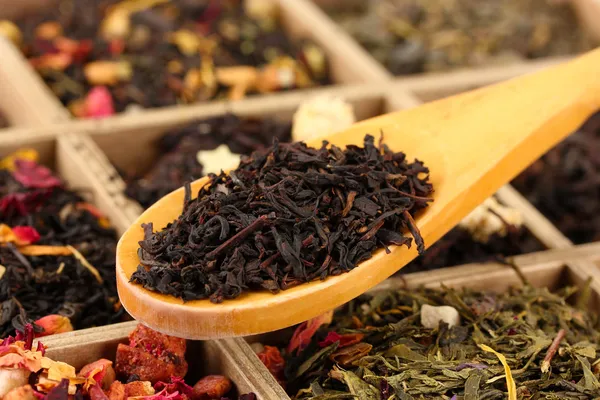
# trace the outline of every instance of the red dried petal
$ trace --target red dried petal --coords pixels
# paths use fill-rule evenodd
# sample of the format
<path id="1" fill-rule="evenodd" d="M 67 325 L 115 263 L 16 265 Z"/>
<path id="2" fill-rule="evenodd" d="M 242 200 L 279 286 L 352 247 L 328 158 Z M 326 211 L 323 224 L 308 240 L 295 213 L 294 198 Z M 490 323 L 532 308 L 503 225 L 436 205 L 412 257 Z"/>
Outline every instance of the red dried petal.
<path id="1" fill-rule="evenodd" d="M 175 376 L 171 376 L 170 383 L 158 382 L 154 385 L 154 389 L 158 392 L 167 391 L 165 392 L 170 394 L 174 393 L 178 393 L 186 396 L 189 398 L 193 398 L 194 394 L 194 391 L 192 387 L 186 384 L 183 378 Z"/>
<path id="2" fill-rule="evenodd" d="M 12 228 L 12 231 L 17 237 L 21 243 L 26 245 L 36 243 L 40 239 L 40 235 L 36 229 L 32 227 L 28 226 L 16 226 Z"/>
<path id="3" fill-rule="evenodd" d="M 302 323 L 296 329 L 290 341 L 287 350 L 290 355 L 296 348 L 300 352 L 309 344 L 313 336 L 319 328 L 322 325 L 330 323 L 332 318 L 333 312 L 329 312 Z"/>
<path id="4" fill-rule="evenodd" d="M 112 96 L 109 90 L 103 86 L 96 86 L 89 91 L 85 99 L 85 116 L 88 118 L 100 118 L 110 116 L 115 113 Z"/>
<path id="5" fill-rule="evenodd" d="M 0 216 L 7 217 L 13 215 L 26 215 L 36 210 L 43 202 L 46 199 L 50 192 L 45 190 L 41 191 L 38 190 L 25 193 L 14 193 L 8 194 L 1 198 L 0 199 Z"/>
<path id="6" fill-rule="evenodd" d="M 364 334 L 357 333 L 353 334 L 347 334 L 341 335 L 333 331 L 328 333 L 327 337 L 322 341 L 319 344 L 320 347 L 326 347 L 336 342 L 340 342 L 338 348 L 342 348 L 361 342 L 364 337 Z"/>
<path id="7" fill-rule="evenodd" d="M 61 186 L 62 182 L 52 174 L 51 170 L 33 161 L 20 159 L 15 161 L 16 170 L 12 172 L 13 177 L 20 183 L 26 187 L 31 188 L 47 189 Z"/>

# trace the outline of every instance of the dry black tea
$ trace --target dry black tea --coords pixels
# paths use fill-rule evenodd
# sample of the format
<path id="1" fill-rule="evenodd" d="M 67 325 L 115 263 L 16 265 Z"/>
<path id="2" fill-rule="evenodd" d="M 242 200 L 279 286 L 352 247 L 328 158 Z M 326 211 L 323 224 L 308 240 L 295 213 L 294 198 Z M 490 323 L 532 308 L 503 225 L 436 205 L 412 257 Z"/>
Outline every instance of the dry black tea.
<path id="1" fill-rule="evenodd" d="M 136 399 L 159 400 L 209 400 L 214 399 L 229 400 L 235 398 L 239 400 L 257 400 L 253 393 L 237 396 L 233 382 L 228 377 L 221 375 L 207 375 L 198 380 L 189 376 L 186 358 L 187 345 L 185 340 L 162 334 L 140 325 L 130 334 L 128 343 L 119 343 L 114 361 L 104 358 L 99 359 L 82 367 L 77 374 L 75 367 L 64 362 L 56 361 L 45 355 L 46 347 L 41 343 L 33 347 L 34 326 L 27 323 L 15 337 L 9 337 L 0 343 L 0 375 L 2 382 L 0 386 L 0 397 L 4 400 L 67 400 L 71 399 L 86 400 L 121 400 Z M 196 382 L 192 387 L 185 382 Z"/>
<path id="2" fill-rule="evenodd" d="M 540 243 L 534 235 L 525 228 L 519 211 L 505 206 L 493 197 L 488 199 L 468 216 L 457 226 L 436 242 L 422 255 L 418 257 L 399 271 L 400 274 L 424 271 L 470 263 L 480 263 L 494 261 L 499 261 L 509 256 L 544 250 L 544 246 Z"/>
<path id="3" fill-rule="evenodd" d="M 600 159 L 596 150 L 600 150 L 600 112 L 591 118 L 578 130 L 543 156 L 513 180 L 512 184 L 527 197 L 527 199 L 557 226 L 559 230 L 575 243 L 583 243 L 600 240 L 600 207 L 597 202 L 600 195 Z"/>
<path id="4" fill-rule="evenodd" d="M 380 62 L 396 75 L 444 71 L 456 68 L 502 64 L 536 58 L 574 54 L 593 48 L 592 44 L 578 26 L 576 15 L 567 2 L 553 4 L 546 0 L 470 0 L 452 1 L 404 0 L 339 1 L 327 1 L 326 11 Z"/>
<path id="5" fill-rule="evenodd" d="M 161 231 L 153 232 L 152 224 L 143 225 L 145 236 L 139 250 L 140 265 L 130 280 L 150 290 L 179 297 L 185 300 L 208 298 L 215 303 L 234 298 L 249 290 L 268 290 L 275 293 L 300 284 L 351 270 L 359 263 L 370 258 L 376 249 L 390 245 L 411 245 L 413 238 L 420 253 L 424 251 L 424 243 L 412 216 L 427 207 L 434 189 L 428 181 L 428 170 L 421 161 L 407 162 L 405 154 L 392 151 L 384 145 L 376 146 L 373 136 L 366 135 L 363 147 L 352 145 L 343 150 L 335 146 L 327 147 L 326 141 L 320 149 L 310 148 L 303 143 L 284 144 L 276 141 L 270 148 L 255 152 L 249 157 L 243 157 L 238 168 L 228 174 L 209 174 L 210 184 L 200 190 L 196 199 L 192 200 L 190 188 L 187 184 L 183 214 Z M 403 236 L 403 230 L 409 230 L 414 238 Z"/>
<path id="6" fill-rule="evenodd" d="M 36 327 L 47 331 L 37 333 L 45 334 L 90 327 L 121 321 L 126 314 L 118 301 L 115 277 L 115 263 L 116 233 L 110 226 L 107 219 L 94 207 L 73 191 L 66 189 L 64 183 L 53 175 L 49 169 L 37 164 L 35 151 L 24 149 L 0 161 L 0 303 L 0 334 L 2 338 L 14 332 L 14 327 L 29 321 L 37 321 Z"/>
<path id="7" fill-rule="evenodd" d="M 289 123 L 281 122 L 267 118 L 242 118 L 229 114 L 192 123 L 182 128 L 168 132 L 155 143 L 160 157 L 153 163 L 153 167 L 143 176 L 125 173 L 127 185 L 126 194 L 140 203 L 145 209 L 165 195 L 183 186 L 187 182 L 201 178 L 208 172 L 220 173 L 209 165 L 207 169 L 200 161 L 199 152 L 210 152 L 225 145 L 231 153 L 249 155 L 254 151 L 269 147 L 274 139 L 284 142 L 291 141 L 291 127 Z"/>
<path id="8" fill-rule="evenodd" d="M 259 357 L 283 384 L 294 399 L 363 399 L 367 400 L 394 399 L 498 399 L 520 400 L 531 399 L 591 399 L 600 397 L 600 384 L 597 374 L 600 335 L 596 314 L 569 304 L 579 290 L 575 287 L 566 287 L 554 292 L 527 285 L 500 293 L 467 289 L 440 288 L 434 289 L 424 288 L 389 290 L 362 295 L 330 314 L 324 315 L 299 325 L 285 348 L 256 345 Z M 576 304 L 587 304 L 590 287 L 582 287 Z"/>
<path id="9" fill-rule="evenodd" d="M 199 0 L 62 0 L 55 9 L 18 21 L 20 30 L 12 34 L 31 64 L 41 75 L 52 90 L 76 117 L 102 117 L 118 112 L 219 99 L 239 99 L 251 93 L 266 93 L 297 88 L 306 88 L 329 83 L 328 65 L 324 51 L 310 40 L 291 40 L 280 26 L 276 2 Z"/>

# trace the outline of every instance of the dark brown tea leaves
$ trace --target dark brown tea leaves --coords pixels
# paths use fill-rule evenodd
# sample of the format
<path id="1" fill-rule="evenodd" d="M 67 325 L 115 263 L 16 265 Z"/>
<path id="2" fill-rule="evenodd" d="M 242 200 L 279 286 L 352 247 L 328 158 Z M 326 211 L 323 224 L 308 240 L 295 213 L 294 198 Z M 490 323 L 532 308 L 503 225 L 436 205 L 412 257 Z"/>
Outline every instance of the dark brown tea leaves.
<path id="1" fill-rule="evenodd" d="M 413 240 L 402 233 L 409 230 L 420 252 L 424 251 L 424 244 L 412 217 L 430 202 L 433 189 L 428 180 L 428 170 L 420 160 L 408 164 L 405 154 L 375 145 L 373 136 L 366 135 L 363 147 L 352 145 L 343 150 L 335 146 L 327 147 L 326 141 L 320 149 L 311 148 L 302 143 L 286 144 L 275 142 L 273 146 L 243 158 L 238 168 L 228 174 L 210 175 L 210 184 L 200 190 L 196 199 L 191 200 L 190 188 L 186 185 L 186 199 L 182 215 L 163 230 L 153 233 L 151 224 L 144 226 L 146 239 L 140 242 L 139 256 L 141 264 L 130 279 L 148 289 L 188 300 L 209 298 L 216 303 L 235 298 L 246 291 L 266 289 L 274 293 L 307 282 L 350 271 L 361 262 L 370 258 L 376 249 L 393 245 L 411 246 Z"/>
<path id="2" fill-rule="evenodd" d="M 545 288 L 526 286 L 520 289 L 511 289 L 502 294 L 465 289 L 440 288 L 382 291 L 360 296 L 337 310 L 330 324 L 322 324 L 317 331 L 306 332 L 312 321 L 298 326 L 287 350 L 282 350 L 285 367 L 281 380 L 294 399 L 359 399 L 363 400 L 420 399 L 458 400 L 493 399 L 591 399 L 600 397 L 600 383 L 598 379 L 598 354 L 600 339 L 596 315 L 568 304 L 578 289 L 568 287 L 554 293 Z M 460 324 L 451 326 L 441 319 L 435 328 L 424 328 L 422 321 L 424 307 L 453 307 L 460 315 Z M 301 350 L 290 352 L 289 348 L 299 336 L 304 337 Z M 262 354 L 268 350 L 274 352 L 269 345 L 259 356 L 271 371 L 273 367 Z M 583 289 L 579 297 L 587 296 Z M 579 303 L 588 303 L 584 297 Z"/>

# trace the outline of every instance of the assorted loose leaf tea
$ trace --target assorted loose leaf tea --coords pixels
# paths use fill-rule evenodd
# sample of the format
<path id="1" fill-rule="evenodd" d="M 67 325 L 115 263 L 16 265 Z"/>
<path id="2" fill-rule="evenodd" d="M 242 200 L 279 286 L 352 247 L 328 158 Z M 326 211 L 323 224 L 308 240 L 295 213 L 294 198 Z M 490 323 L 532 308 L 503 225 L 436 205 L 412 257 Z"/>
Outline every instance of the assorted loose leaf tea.
<path id="1" fill-rule="evenodd" d="M 299 325 L 285 348 L 269 346 L 253 346 L 261 359 L 294 399 L 360 399 L 369 400 L 392 399 L 496 399 L 500 400 L 551 399 L 591 399 L 600 397 L 600 384 L 597 374 L 600 338 L 597 315 L 567 302 L 579 291 L 574 287 L 566 287 L 555 292 L 527 285 L 500 293 L 467 289 L 440 288 L 432 289 L 424 288 L 378 291 L 361 296 L 328 315 L 319 317 Z M 590 287 L 583 287 L 576 304 L 587 304 Z"/>
<path id="2" fill-rule="evenodd" d="M 306 88 L 329 83 L 328 65 L 324 51 L 308 39 L 291 40 L 279 24 L 277 2 L 230 0 L 226 1 L 206 0 L 62 0 L 57 7 L 18 22 L 18 27 L 8 21 L 0 21 L 0 32 L 18 44 L 29 61 L 63 103 L 78 117 L 101 117 L 124 111 L 219 99 L 239 99 L 251 93 L 266 93 L 297 88 Z"/>
<path id="3" fill-rule="evenodd" d="M 576 15 L 567 2 L 553 3 L 546 0 L 463 0 L 459 1 L 395 0 L 346 1 L 326 1 L 326 11 L 380 62 L 396 75 L 444 71 L 461 67 L 472 67 L 508 63 L 527 59 L 574 54 L 591 49 L 593 45 L 578 26 Z"/>
<path id="4" fill-rule="evenodd" d="M 239 154 L 249 155 L 254 151 L 269 147 L 275 139 L 286 142 L 291 140 L 291 127 L 289 123 L 280 122 L 269 118 L 242 118 L 230 114 L 218 117 L 192 123 L 182 128 L 168 132 L 159 139 L 156 146 L 160 155 L 148 172 L 142 176 L 124 172 L 127 183 L 126 193 L 146 208 L 170 192 L 183 186 L 186 182 L 198 179 L 209 173 L 221 173 L 218 166 L 230 163 L 233 168 L 239 163 Z M 227 152 L 214 153 L 215 148 L 220 150 L 226 145 Z M 209 163 L 200 162 L 208 158 Z"/>
<path id="5" fill-rule="evenodd" d="M 600 112 L 591 118 L 576 132 L 563 141 L 543 156 L 513 180 L 512 184 L 537 208 L 564 234 L 576 244 L 600 240 L 600 205 L 598 201 L 600 194 L 600 160 L 598 153 L 600 146 Z"/>
<path id="6" fill-rule="evenodd" d="M 522 217 L 520 211 L 504 206 L 493 197 L 488 199 L 463 220 L 457 226 L 426 250 L 424 254 L 418 257 L 397 273 L 401 274 L 424 271 L 470 263 L 477 263 L 495 261 L 499 261 L 508 256 L 522 254 L 544 250 L 544 246 L 523 226 Z"/>
<path id="7" fill-rule="evenodd" d="M 242 157 L 239 167 L 228 174 L 209 174 L 210 184 L 201 188 L 196 199 L 191 199 L 191 189 L 187 184 L 183 213 L 170 225 L 154 233 L 152 224 L 144 224 L 145 238 L 140 244 L 139 254 L 140 264 L 130 280 L 150 290 L 190 300 L 207 298 L 216 303 L 235 298 L 250 290 L 268 290 L 274 293 L 296 285 L 349 271 L 361 262 L 370 258 L 376 249 L 393 245 L 411 246 L 413 238 L 420 253 L 424 251 L 424 244 L 413 218 L 417 212 L 427 207 L 434 189 L 428 181 L 428 168 L 420 161 L 408 162 L 404 153 L 392 151 L 384 145 L 376 145 L 373 136 L 366 135 L 363 147 L 352 145 L 343 150 L 326 142 L 318 149 L 308 147 L 303 143 L 284 144 L 276 141 L 270 148 L 254 152 L 250 157 Z M 408 229 L 412 238 L 402 235 Z"/>
<path id="8" fill-rule="evenodd" d="M 73 366 L 45 356 L 45 346 L 40 342 L 36 348 L 32 347 L 34 327 L 29 323 L 14 337 L 9 337 L 0 344 L 0 397 L 4 400 L 66 400 L 70 399 L 89 400 L 119 400 L 136 399 L 159 400 L 229 400 L 235 398 L 239 400 L 256 400 L 256 395 L 251 393 L 235 397 L 235 389 L 230 379 L 221 375 L 211 375 L 203 377 L 192 386 L 188 385 L 184 379 L 188 372 L 188 365 L 186 361 L 186 341 L 159 333 L 140 325 L 130 334 L 128 344 L 119 344 L 114 361 L 103 358 L 86 365 L 77 372 Z"/>
<path id="9" fill-rule="evenodd" d="M 14 332 L 14 327 L 21 327 L 27 321 L 35 321 L 36 333 L 41 335 L 120 322 L 126 315 L 118 300 L 115 277 L 115 251 L 117 239 L 116 234 L 100 211 L 77 194 L 67 189 L 62 181 L 53 175 L 49 169 L 37 163 L 38 154 L 33 150 L 25 149 L 0 160 L 0 301 L 2 306 L 0 312 L 0 334 L 2 338 Z"/>

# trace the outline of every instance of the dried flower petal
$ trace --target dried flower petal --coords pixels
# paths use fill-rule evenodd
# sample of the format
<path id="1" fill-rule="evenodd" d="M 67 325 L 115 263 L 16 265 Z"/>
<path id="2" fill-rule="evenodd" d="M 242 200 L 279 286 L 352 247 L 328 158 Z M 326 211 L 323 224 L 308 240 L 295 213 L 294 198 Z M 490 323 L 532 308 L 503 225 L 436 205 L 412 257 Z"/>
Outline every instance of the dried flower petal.
<path id="1" fill-rule="evenodd" d="M 331 331 L 323 341 L 319 342 L 319 347 L 326 347 L 336 342 L 339 342 L 338 349 L 352 345 L 361 342 L 365 335 L 360 333 L 348 334 L 339 335 L 337 332 Z"/>
<path id="2" fill-rule="evenodd" d="M 222 67 L 216 69 L 216 78 L 219 83 L 226 86 L 233 86 L 242 85 L 248 87 L 253 87 L 256 85 L 258 78 L 258 72 L 256 68 L 247 66 L 235 66 L 233 67 Z"/>
<path id="3" fill-rule="evenodd" d="M 109 90 L 103 86 L 96 86 L 89 91 L 85 100 L 85 115 L 89 118 L 100 118 L 113 115 L 115 113 L 112 96 Z"/>
<path id="4" fill-rule="evenodd" d="M 333 316 L 333 310 L 312 319 L 304 322 L 297 327 L 289 343 L 287 350 L 290 355 L 296 348 L 300 352 L 309 344 L 313 336 L 321 326 L 331 323 Z"/>
<path id="5" fill-rule="evenodd" d="M 0 244 L 5 243 L 13 243 L 19 246 L 28 245 L 36 242 L 40 239 L 40 235 L 35 228 L 24 226 L 18 226 L 11 229 L 8 225 L 4 224 L 0 224 Z"/>
<path id="6" fill-rule="evenodd" d="M 62 182 L 54 176 L 51 170 L 33 161 L 19 159 L 15 161 L 16 168 L 12 173 L 14 178 L 25 187 L 30 188 L 48 189 L 62 186 Z"/>
<path id="7" fill-rule="evenodd" d="M 23 160 L 27 160 L 35 162 L 38 162 L 39 156 L 38 152 L 36 150 L 29 148 L 23 148 L 13 153 L 12 153 L 0 160 L 0 169 L 9 169 L 7 170 L 12 171 L 16 168 L 15 161 L 19 159 Z"/>
<path id="8" fill-rule="evenodd" d="M 60 333 L 69 332 L 74 330 L 72 325 L 70 319 L 62 315 L 52 314 L 41 318 L 35 321 L 35 324 L 43 328 L 44 330 L 43 332 L 36 334 L 37 337 L 41 337 Z"/>
<path id="9" fill-rule="evenodd" d="M 29 256 L 67 256 L 72 254 L 71 248 L 68 246 L 59 246 L 37 245 L 30 245 L 28 246 L 19 247 L 19 252 L 24 255 Z"/>
<path id="10" fill-rule="evenodd" d="M 180 30 L 170 33 L 169 37 L 169 41 L 175 45 L 183 55 L 188 56 L 192 56 L 198 54 L 201 44 L 201 38 L 195 32 L 185 29 L 180 29 Z"/>

